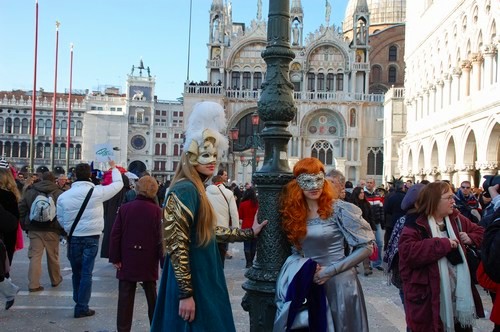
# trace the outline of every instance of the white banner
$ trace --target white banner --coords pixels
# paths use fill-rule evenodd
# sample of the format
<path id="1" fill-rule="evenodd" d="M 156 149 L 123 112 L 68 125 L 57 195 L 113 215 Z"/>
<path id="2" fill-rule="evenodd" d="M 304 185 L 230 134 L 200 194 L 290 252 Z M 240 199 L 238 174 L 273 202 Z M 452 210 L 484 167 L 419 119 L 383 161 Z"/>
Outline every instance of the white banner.
<path id="1" fill-rule="evenodd" d="M 114 155 L 112 146 L 109 144 L 95 144 L 94 147 L 95 162 L 107 162 L 110 160 L 114 160 Z"/>

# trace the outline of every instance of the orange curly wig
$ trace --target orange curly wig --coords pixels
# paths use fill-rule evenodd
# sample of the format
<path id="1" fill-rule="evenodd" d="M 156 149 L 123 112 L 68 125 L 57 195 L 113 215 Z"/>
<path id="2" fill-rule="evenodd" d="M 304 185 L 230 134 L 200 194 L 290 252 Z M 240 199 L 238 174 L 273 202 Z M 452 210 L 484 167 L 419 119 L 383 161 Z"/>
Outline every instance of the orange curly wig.
<path id="1" fill-rule="evenodd" d="M 295 247 L 300 249 L 302 239 L 306 236 L 307 230 L 307 213 L 308 207 L 302 190 L 295 179 L 286 185 L 281 196 L 280 206 L 281 206 L 280 212 L 282 217 L 282 227 L 288 239 Z M 318 213 L 321 219 L 327 219 L 333 212 L 333 200 L 335 196 L 335 192 L 333 186 L 325 179 L 322 193 L 318 200 Z M 321 172 L 325 173 L 325 166 L 317 158 L 306 158 L 299 161 L 295 166 L 292 173 L 296 177 L 303 173 L 315 174 Z"/>

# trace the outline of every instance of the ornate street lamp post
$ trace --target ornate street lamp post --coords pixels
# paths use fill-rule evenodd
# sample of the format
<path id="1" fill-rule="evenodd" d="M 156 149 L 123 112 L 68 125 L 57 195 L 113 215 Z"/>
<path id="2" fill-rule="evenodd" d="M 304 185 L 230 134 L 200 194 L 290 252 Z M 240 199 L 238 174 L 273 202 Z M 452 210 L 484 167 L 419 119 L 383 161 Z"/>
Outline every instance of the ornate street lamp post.
<path id="1" fill-rule="evenodd" d="M 246 161 L 243 155 L 240 156 L 240 161 L 244 167 L 245 167 L 251 164 L 252 168 L 252 176 L 256 172 L 256 168 L 259 162 L 257 158 L 257 148 L 263 148 L 262 143 L 257 132 L 259 124 L 260 119 L 258 114 L 255 112 L 251 115 L 252 129 L 252 136 L 247 137 L 246 141 L 244 145 L 240 145 L 233 142 L 238 140 L 239 136 L 239 129 L 235 127 L 235 128 L 230 129 L 231 147 L 234 159 L 234 146 L 240 150 L 246 150 L 251 149 L 252 153 L 252 159 Z"/>
<path id="2" fill-rule="evenodd" d="M 247 292 L 242 301 L 242 306 L 250 315 L 250 332 L 271 331 L 276 309 L 274 302 L 276 280 L 282 265 L 290 253 L 290 246 L 281 229 L 278 206 L 282 187 L 292 179 L 292 174 L 288 164 L 288 142 L 292 135 L 287 129 L 289 123 L 294 117 L 297 111 L 293 99 L 293 86 L 289 79 L 289 65 L 295 54 L 290 50 L 289 7 L 289 0 L 269 0 L 269 7 L 267 41 L 266 50 L 262 52 L 262 56 L 267 66 L 266 80 L 263 84 L 261 98 L 258 103 L 258 115 L 264 123 L 264 128 L 260 134 L 260 138 L 264 140 L 265 150 L 263 166 L 252 175 L 259 195 L 259 220 L 268 219 L 269 223 L 263 230 L 259 236 L 257 247 L 257 259 L 245 275 L 248 279 L 242 286 Z"/>

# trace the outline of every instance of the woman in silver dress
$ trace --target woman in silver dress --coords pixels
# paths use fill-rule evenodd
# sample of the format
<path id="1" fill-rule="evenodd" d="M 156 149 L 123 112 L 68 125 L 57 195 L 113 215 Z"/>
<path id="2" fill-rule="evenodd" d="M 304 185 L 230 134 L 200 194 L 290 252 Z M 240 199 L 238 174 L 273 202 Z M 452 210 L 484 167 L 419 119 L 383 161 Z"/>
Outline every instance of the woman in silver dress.
<path id="1" fill-rule="evenodd" d="M 337 199 L 338 194 L 328 181 L 325 181 L 325 167 L 317 158 L 305 158 L 296 164 L 293 171 L 295 178 L 285 188 L 281 203 L 282 226 L 293 248 L 293 253 L 284 264 L 277 282 L 276 300 L 278 309 L 275 321 L 274 331 L 283 331 L 305 326 L 296 320 L 304 319 L 296 308 L 297 298 L 293 299 L 292 291 L 301 290 L 310 288 L 313 292 L 303 298 L 297 299 L 302 303 L 306 300 L 318 304 L 317 294 L 326 297 L 326 324 L 319 324 L 321 331 L 348 331 L 357 332 L 369 330 L 363 292 L 354 267 L 371 255 L 374 236 L 370 226 L 361 216 L 361 210 L 352 204 Z M 325 319 L 315 314 L 311 317 L 312 310 L 309 310 L 309 316 L 304 325 L 319 327 L 312 319 L 325 321 Z M 298 273 L 311 270 L 303 263 L 312 261 L 317 267 L 312 272 L 309 279 L 303 274 L 298 278 Z M 346 257 L 344 253 L 344 239 L 353 247 L 352 253 Z M 313 291 L 318 284 L 323 288 L 319 293 Z M 295 318 L 290 320 L 289 313 Z"/>

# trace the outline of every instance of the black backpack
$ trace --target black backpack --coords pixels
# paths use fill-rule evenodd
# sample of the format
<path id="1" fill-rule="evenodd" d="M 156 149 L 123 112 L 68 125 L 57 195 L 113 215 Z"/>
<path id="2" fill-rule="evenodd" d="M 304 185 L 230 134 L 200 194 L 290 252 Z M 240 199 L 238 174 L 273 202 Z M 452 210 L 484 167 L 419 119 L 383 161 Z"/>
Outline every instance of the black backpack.
<path id="1" fill-rule="evenodd" d="M 482 245 L 481 258 L 485 271 L 489 278 L 496 283 L 500 283 L 500 216 L 498 216 L 500 211 L 496 211 L 496 216 L 495 221 L 488 226 L 484 234 Z"/>

